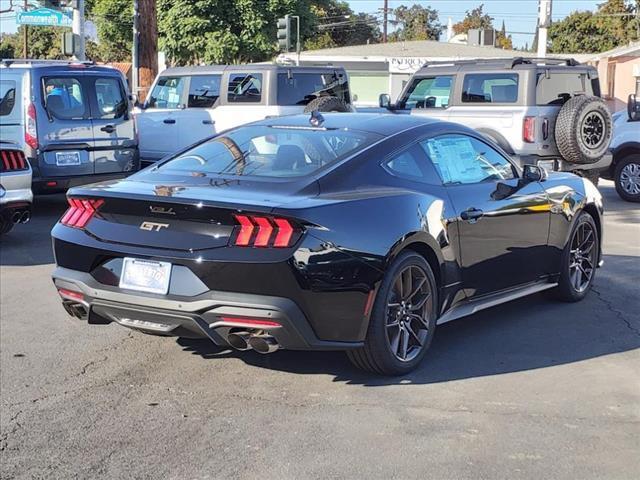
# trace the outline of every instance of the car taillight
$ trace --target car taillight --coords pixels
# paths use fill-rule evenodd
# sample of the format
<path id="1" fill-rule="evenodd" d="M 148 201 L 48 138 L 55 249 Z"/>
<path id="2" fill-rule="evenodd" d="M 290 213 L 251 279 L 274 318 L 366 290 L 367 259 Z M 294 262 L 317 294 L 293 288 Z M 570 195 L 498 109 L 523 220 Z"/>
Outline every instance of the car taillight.
<path id="1" fill-rule="evenodd" d="M 75 228 L 84 228 L 94 216 L 99 208 L 104 204 L 104 200 L 100 199 L 90 199 L 68 198 L 69 208 L 63 216 L 60 221 L 63 225 Z"/>
<path id="2" fill-rule="evenodd" d="M 535 132 L 536 118 L 531 116 L 526 116 L 523 121 L 523 141 L 530 143 L 535 143 Z"/>
<path id="3" fill-rule="evenodd" d="M 25 143 L 32 148 L 37 149 L 38 147 L 37 131 L 36 118 L 36 114 L 35 105 L 32 103 L 30 103 L 27 108 L 27 114 L 25 132 Z"/>
<path id="4" fill-rule="evenodd" d="M 10 171 L 25 170 L 28 168 L 26 160 L 22 151 L 6 150 L 2 150 L 0 153 L 1 162 L 0 165 L 0 171 Z"/>
<path id="5" fill-rule="evenodd" d="M 284 248 L 291 247 L 300 236 L 301 230 L 292 224 L 289 220 L 278 217 L 271 217 L 252 215 L 244 215 L 236 214 L 234 217 L 238 223 L 235 234 L 232 238 L 232 244 L 236 246 L 249 247 L 267 247 Z"/>

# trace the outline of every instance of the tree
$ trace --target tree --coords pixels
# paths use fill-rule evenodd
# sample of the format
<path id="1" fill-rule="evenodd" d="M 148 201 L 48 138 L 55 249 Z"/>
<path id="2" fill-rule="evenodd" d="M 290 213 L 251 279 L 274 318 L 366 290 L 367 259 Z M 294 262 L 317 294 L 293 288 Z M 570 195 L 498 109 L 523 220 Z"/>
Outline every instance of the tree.
<path id="1" fill-rule="evenodd" d="M 612 49 L 638 39 L 638 18 L 632 14 L 640 7 L 640 2 L 636 2 L 635 7 L 631 2 L 623 0 L 609 0 L 599 6 L 595 13 L 588 11 L 575 11 L 561 21 L 553 23 L 549 30 L 549 37 L 551 41 L 550 51 L 556 53 L 597 53 Z"/>
<path id="2" fill-rule="evenodd" d="M 493 29 L 493 23 L 492 25 L 493 18 L 483 12 L 484 4 L 480 4 L 479 6 L 469 11 L 467 11 L 463 20 L 453 25 L 453 29 L 455 34 L 467 33 L 471 29 Z"/>
<path id="3" fill-rule="evenodd" d="M 328 48 L 340 46 L 355 45 L 370 43 L 376 43 L 380 41 L 381 35 L 377 20 L 374 16 L 364 13 L 354 13 L 346 2 L 331 0 L 314 0 L 310 7 L 310 14 L 305 20 L 311 23 L 312 27 L 310 32 L 304 32 L 307 38 L 304 42 L 304 49 Z"/>
<path id="4" fill-rule="evenodd" d="M 96 24 L 98 39 L 98 43 L 88 48 L 87 56 L 92 59 L 110 62 L 131 61 L 133 17 L 133 0 L 93 0 L 86 4 L 87 18 Z"/>
<path id="5" fill-rule="evenodd" d="M 504 49 L 509 49 L 509 50 L 513 49 L 512 37 L 506 33 L 506 27 L 503 19 L 501 30 L 497 33 L 496 38 L 496 47 Z"/>
<path id="6" fill-rule="evenodd" d="M 430 7 L 424 7 L 416 4 L 409 7 L 402 5 L 394 9 L 395 20 L 390 23 L 397 25 L 400 27 L 388 37 L 393 41 L 428 40 L 438 40 L 441 33 L 444 27 L 439 21 L 438 12 Z"/>

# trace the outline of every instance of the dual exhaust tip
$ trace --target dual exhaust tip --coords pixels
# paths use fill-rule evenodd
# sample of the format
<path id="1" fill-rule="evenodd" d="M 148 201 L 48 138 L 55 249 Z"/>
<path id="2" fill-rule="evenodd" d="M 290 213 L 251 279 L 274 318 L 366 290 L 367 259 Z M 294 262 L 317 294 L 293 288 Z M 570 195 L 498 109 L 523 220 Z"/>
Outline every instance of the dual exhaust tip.
<path id="1" fill-rule="evenodd" d="M 12 222 L 15 224 L 20 223 L 24 224 L 29 222 L 31 217 L 31 213 L 27 210 L 28 211 L 17 211 L 13 214 L 12 218 Z"/>
<path id="2" fill-rule="evenodd" d="M 87 308 L 84 304 L 67 300 L 63 301 L 63 306 L 69 315 L 78 319 L 83 320 L 87 320 L 89 313 Z"/>
<path id="3" fill-rule="evenodd" d="M 231 333 L 227 336 L 227 340 L 230 346 L 237 350 L 244 351 L 252 349 L 261 354 L 268 354 L 277 351 L 280 347 L 276 339 L 271 335 L 262 333 L 258 334 L 243 331 Z"/>

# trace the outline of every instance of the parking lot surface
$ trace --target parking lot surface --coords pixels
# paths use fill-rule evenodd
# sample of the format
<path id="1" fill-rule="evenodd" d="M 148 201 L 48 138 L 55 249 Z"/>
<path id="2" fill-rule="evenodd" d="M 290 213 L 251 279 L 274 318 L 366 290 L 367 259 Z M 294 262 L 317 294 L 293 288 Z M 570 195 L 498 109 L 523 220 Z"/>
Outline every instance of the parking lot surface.
<path id="1" fill-rule="evenodd" d="M 63 196 L 38 197 L 33 221 L 20 226 L 0 241 L 0 453 L 2 478 L 158 478 L 185 479 L 230 478 L 429 478 L 436 479 L 521 478 L 638 479 L 640 470 L 640 208 L 620 200 L 609 181 L 600 188 L 606 198 L 605 265 L 597 273 L 594 291 L 580 304 L 560 304 L 539 295 L 516 301 L 439 327 L 431 350 L 421 368 L 404 378 L 382 378 L 357 372 L 342 353 L 277 352 L 269 356 L 220 350 L 205 341 L 146 336 L 115 325 L 90 326 L 66 316 L 50 278 L 53 265 L 49 231 L 66 206 Z"/>

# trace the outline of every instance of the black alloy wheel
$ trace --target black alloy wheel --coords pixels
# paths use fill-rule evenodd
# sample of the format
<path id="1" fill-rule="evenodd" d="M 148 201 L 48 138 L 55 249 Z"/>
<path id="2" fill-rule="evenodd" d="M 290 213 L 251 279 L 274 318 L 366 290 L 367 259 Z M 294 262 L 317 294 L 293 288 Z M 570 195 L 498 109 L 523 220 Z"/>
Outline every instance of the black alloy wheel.
<path id="1" fill-rule="evenodd" d="M 438 294 L 434 275 L 427 261 L 420 255 L 412 251 L 408 251 L 399 255 L 389 268 L 380 287 L 370 316 L 369 327 L 364 347 L 360 349 L 347 352 L 350 359 L 358 368 L 386 375 L 400 375 L 408 373 L 416 367 L 425 355 L 434 336 L 437 314 Z"/>

